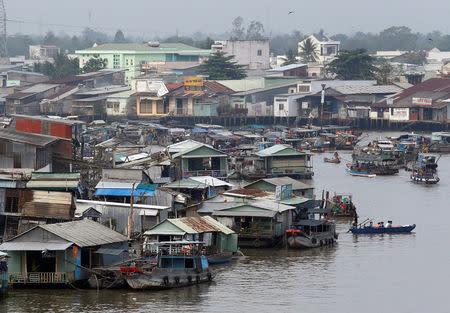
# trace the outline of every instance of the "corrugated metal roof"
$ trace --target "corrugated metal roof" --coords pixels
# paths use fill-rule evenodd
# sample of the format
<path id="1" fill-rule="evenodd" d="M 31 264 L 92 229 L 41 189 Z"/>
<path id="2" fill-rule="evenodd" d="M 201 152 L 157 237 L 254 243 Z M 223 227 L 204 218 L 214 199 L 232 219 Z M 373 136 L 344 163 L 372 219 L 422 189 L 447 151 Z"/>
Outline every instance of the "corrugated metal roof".
<path id="1" fill-rule="evenodd" d="M 399 92 L 403 90 L 403 89 L 395 85 L 377 85 L 373 86 L 343 86 L 329 87 L 332 89 L 342 94 L 348 95 L 355 94 L 394 94 Z"/>
<path id="2" fill-rule="evenodd" d="M 193 180 L 189 178 L 185 178 L 181 180 L 180 180 L 164 185 L 165 188 L 180 189 L 178 188 L 185 189 L 205 189 L 209 187 L 209 186 L 201 182 Z"/>
<path id="3" fill-rule="evenodd" d="M 290 65 L 283 66 L 276 68 L 267 70 L 266 72 L 282 72 L 288 70 L 290 70 L 302 67 L 306 67 L 308 65 L 306 64 L 288 64 Z"/>
<path id="4" fill-rule="evenodd" d="M 284 176 L 286 177 L 278 177 L 261 179 L 261 180 L 273 185 L 278 186 L 290 184 L 292 184 L 292 190 L 299 190 L 315 188 L 310 185 L 302 182 L 301 182 L 290 177 Z M 258 182 L 258 181 L 251 183 L 244 187 L 246 188 Z"/>
<path id="5" fill-rule="evenodd" d="M 190 177 L 191 180 L 197 181 L 210 186 L 213 187 L 218 187 L 223 186 L 234 187 L 234 185 L 225 181 L 215 178 L 211 176 L 199 176 L 197 177 Z"/>
<path id="6" fill-rule="evenodd" d="M 193 140 L 189 139 L 176 143 L 172 144 L 167 147 L 169 152 L 172 153 L 176 153 L 184 151 L 190 149 L 199 145 L 207 145 L 200 142 Z"/>
<path id="7" fill-rule="evenodd" d="M 52 251 L 61 251 L 65 250 L 73 244 L 72 242 L 60 243 L 62 242 L 17 242 L 13 241 L 11 242 L 5 242 L 0 245 L 0 250 L 7 251 L 43 251 L 47 250 Z"/>
<path id="8" fill-rule="evenodd" d="M 277 213 L 278 212 L 268 210 L 262 211 L 228 211 L 221 210 L 217 211 L 214 211 L 212 215 L 215 216 L 239 216 L 258 217 L 274 217 Z"/>
<path id="9" fill-rule="evenodd" d="M 285 155 L 303 155 L 306 153 L 298 151 L 294 149 L 291 146 L 280 144 L 267 148 L 254 153 L 258 156 L 264 157 L 271 156 L 280 152 L 287 149 L 291 151 L 290 152 L 289 154 L 282 154 Z"/>
<path id="10" fill-rule="evenodd" d="M 146 43 L 106 43 L 82 50 L 75 51 L 76 54 L 91 53 L 98 52 L 100 53 L 106 51 L 139 51 L 151 53 L 175 53 L 178 51 L 192 51 L 194 55 L 200 54 L 205 55 L 210 55 L 210 49 L 200 49 L 195 47 L 180 43 L 161 43 L 157 46 L 151 46 Z"/>
<path id="11" fill-rule="evenodd" d="M 227 154 L 212 147 L 204 144 L 201 144 L 177 153 L 172 156 L 172 160 L 173 159 L 183 156 L 184 157 L 188 157 L 188 154 L 194 151 L 203 147 L 205 147 L 212 151 L 211 152 L 201 155 L 195 155 L 195 157 L 223 157 L 227 156 Z"/>
<path id="12" fill-rule="evenodd" d="M 63 223 L 40 225 L 38 226 L 68 241 L 73 243 L 82 248 L 86 247 L 102 245 L 127 241 L 127 237 L 96 222 L 87 219 L 83 220 Z"/>
<path id="13" fill-rule="evenodd" d="M 27 184 L 27 188 L 53 188 L 68 189 L 66 188 L 72 189 L 77 188 L 79 183 L 80 177 L 80 173 L 41 173 L 33 172 L 31 179 Z"/>
<path id="14" fill-rule="evenodd" d="M 40 147 L 44 147 L 61 139 L 60 138 L 39 134 L 19 132 L 14 130 L 8 129 L 0 129 L 0 140 L 4 140 L 36 146 Z"/>
<path id="15" fill-rule="evenodd" d="M 187 217 L 175 219 L 168 219 L 157 225 L 145 233 L 147 235 L 156 235 L 169 234 L 174 235 L 182 232 L 172 229 L 173 230 L 162 229 L 158 230 L 158 226 L 164 223 L 169 223 L 175 226 L 184 232 L 184 233 L 193 234 L 209 232 L 221 232 L 228 235 L 235 232 L 214 219 L 208 216 L 203 217 Z"/>

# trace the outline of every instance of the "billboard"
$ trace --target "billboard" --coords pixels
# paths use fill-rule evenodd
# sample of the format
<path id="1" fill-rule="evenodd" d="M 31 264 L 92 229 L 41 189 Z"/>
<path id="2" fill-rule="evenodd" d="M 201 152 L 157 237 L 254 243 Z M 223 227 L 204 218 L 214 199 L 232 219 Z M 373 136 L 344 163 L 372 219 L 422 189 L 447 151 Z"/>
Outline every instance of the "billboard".
<path id="1" fill-rule="evenodd" d="M 290 198 L 290 197 L 292 193 L 292 184 L 285 184 L 287 185 L 282 185 L 276 186 L 275 195 L 276 200 L 280 201 L 285 199 Z"/>
<path id="2" fill-rule="evenodd" d="M 432 99 L 430 98 L 414 98 L 413 96 L 412 101 L 412 105 L 425 106 L 431 106 L 432 104 Z"/>
<path id="3" fill-rule="evenodd" d="M 202 77 L 185 77 L 184 80 L 185 92 L 188 93 L 202 93 L 203 91 L 204 82 Z"/>

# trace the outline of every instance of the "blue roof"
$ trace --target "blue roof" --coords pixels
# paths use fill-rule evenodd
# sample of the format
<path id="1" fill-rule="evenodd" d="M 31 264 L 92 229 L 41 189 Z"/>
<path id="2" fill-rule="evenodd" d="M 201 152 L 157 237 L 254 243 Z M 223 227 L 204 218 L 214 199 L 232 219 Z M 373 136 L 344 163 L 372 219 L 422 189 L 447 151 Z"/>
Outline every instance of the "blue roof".
<path id="1" fill-rule="evenodd" d="M 94 195 L 97 196 L 131 196 L 131 188 L 127 189 L 109 188 L 100 188 L 95 191 Z M 135 197 L 154 197 L 154 191 L 147 190 L 143 189 L 135 189 L 133 195 Z"/>

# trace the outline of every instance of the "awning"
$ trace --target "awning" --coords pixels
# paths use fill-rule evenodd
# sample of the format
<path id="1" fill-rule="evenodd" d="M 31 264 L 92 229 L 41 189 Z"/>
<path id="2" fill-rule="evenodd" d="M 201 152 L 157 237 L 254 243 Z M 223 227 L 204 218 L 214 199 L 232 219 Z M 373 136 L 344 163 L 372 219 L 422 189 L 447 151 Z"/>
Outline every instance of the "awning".
<path id="1" fill-rule="evenodd" d="M 119 249 L 103 248 L 99 248 L 98 250 L 93 253 L 97 253 L 100 254 L 115 255 L 119 255 L 126 251 L 125 249 Z"/>
<path id="2" fill-rule="evenodd" d="M 52 251 L 63 251 L 74 244 L 70 242 L 63 243 L 59 242 L 6 242 L 0 245 L 0 250 L 5 251 L 43 251 L 47 250 Z"/>
<path id="3" fill-rule="evenodd" d="M 131 193 L 132 189 L 126 189 L 106 188 L 100 188 L 102 189 L 97 189 L 94 194 L 96 196 L 131 196 Z M 133 195 L 135 197 L 154 197 L 154 191 L 147 190 L 141 189 L 135 189 Z"/>
<path id="4" fill-rule="evenodd" d="M 139 213 L 140 216 L 157 216 L 158 212 L 158 210 L 146 209 L 141 209 Z"/>
<path id="5" fill-rule="evenodd" d="M 178 231 L 172 230 L 174 231 L 166 230 L 149 230 L 144 233 L 144 235 L 150 236 L 149 235 L 153 236 L 154 235 L 166 235 L 179 236 L 183 236 L 187 233 L 183 231 Z"/>

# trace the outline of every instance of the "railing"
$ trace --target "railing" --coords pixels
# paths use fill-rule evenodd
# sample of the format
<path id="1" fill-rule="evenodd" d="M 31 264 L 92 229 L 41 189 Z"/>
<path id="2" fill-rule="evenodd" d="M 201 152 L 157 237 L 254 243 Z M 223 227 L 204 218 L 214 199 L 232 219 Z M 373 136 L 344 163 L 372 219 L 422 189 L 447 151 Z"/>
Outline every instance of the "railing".
<path id="1" fill-rule="evenodd" d="M 73 280 L 74 278 L 74 273 L 72 272 L 67 273 L 45 272 L 31 272 L 29 273 L 9 273 L 9 283 L 14 284 L 64 284 Z"/>
<path id="2" fill-rule="evenodd" d="M 184 177 L 190 177 L 203 176 L 222 177 L 227 177 L 227 171 L 223 170 L 201 170 L 197 171 L 184 171 L 183 174 Z"/>

